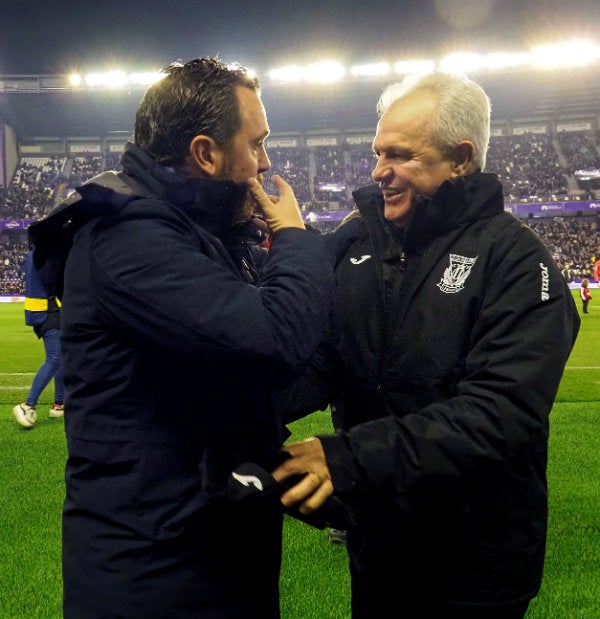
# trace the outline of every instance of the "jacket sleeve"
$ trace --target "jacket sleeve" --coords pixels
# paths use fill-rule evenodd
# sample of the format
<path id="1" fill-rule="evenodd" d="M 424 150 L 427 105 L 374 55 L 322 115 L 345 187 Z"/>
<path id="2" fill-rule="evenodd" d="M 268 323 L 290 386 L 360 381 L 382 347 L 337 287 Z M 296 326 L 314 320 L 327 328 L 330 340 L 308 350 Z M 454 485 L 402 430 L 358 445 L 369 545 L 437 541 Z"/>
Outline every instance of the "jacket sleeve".
<path id="1" fill-rule="evenodd" d="M 285 229 L 275 235 L 258 285 L 247 284 L 226 260 L 226 252 L 212 242 L 204 241 L 204 250 L 198 249 L 203 243 L 182 224 L 145 218 L 123 221 L 94 236 L 91 263 L 93 281 L 98 283 L 95 302 L 108 324 L 124 331 L 141 345 L 189 358 L 201 356 L 223 361 L 231 357 L 268 360 L 282 365 L 285 370 L 300 368 L 315 350 L 328 318 L 333 284 L 333 262 L 329 249 L 320 237 L 303 230 Z"/>
<path id="2" fill-rule="evenodd" d="M 276 400 L 281 416 L 285 423 L 289 423 L 319 410 L 325 410 L 331 403 L 342 396 L 340 378 L 342 369 L 333 341 L 331 322 L 315 355 L 311 359 L 307 371 L 283 391 L 276 394 Z M 365 230 L 357 214 L 340 225 L 335 231 L 327 233 L 322 236 L 337 267 L 340 261 L 356 239 L 365 234 Z"/>
<path id="3" fill-rule="evenodd" d="M 307 370 L 303 373 L 293 382 L 281 390 L 275 392 L 274 399 L 280 418 L 287 424 L 320 410 L 325 410 L 331 402 L 341 397 L 341 387 L 339 383 L 339 374 L 334 363 L 335 353 L 329 348 L 329 342 L 325 339 L 311 359 Z"/>
<path id="4" fill-rule="evenodd" d="M 346 493 L 385 492 L 405 508 L 421 498 L 453 493 L 490 467 L 501 467 L 508 459 L 524 457 L 535 442 L 547 438 L 549 416 L 564 368 L 577 334 L 580 320 L 571 294 L 561 274 L 540 241 L 524 230 L 491 249 L 487 259 L 485 292 L 465 345 L 464 367 L 450 397 L 435 399 L 419 410 L 403 414 L 401 410 L 353 427 L 349 432 L 321 437 L 336 491 Z M 435 355 L 435 348 L 421 353 Z"/>

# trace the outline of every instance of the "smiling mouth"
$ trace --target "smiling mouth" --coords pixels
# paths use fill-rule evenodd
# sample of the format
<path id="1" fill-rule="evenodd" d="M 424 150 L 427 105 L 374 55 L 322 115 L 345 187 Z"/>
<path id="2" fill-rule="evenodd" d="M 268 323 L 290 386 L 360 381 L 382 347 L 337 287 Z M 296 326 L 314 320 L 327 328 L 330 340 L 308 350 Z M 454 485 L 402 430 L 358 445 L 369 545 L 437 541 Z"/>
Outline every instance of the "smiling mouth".
<path id="1" fill-rule="evenodd" d="M 385 201 L 388 202 L 396 202 L 400 200 L 404 197 L 406 192 L 404 191 L 383 191 L 383 196 Z"/>

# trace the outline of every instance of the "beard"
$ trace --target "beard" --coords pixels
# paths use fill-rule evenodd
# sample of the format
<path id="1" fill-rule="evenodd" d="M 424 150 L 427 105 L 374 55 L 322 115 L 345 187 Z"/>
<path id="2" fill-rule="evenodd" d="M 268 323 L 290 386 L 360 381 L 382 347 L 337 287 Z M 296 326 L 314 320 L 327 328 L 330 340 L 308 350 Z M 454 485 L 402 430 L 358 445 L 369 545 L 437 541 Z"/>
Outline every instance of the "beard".
<path id="1" fill-rule="evenodd" d="M 257 211 L 257 205 L 249 191 L 247 191 L 245 197 L 242 202 L 238 205 L 234 211 L 231 223 L 234 225 L 242 223 L 251 220 Z M 231 169 L 230 162 L 226 159 L 224 167 L 224 178 L 231 178 L 230 171 Z M 257 178 L 262 187 L 263 181 L 263 175 L 258 173 Z"/>
<path id="2" fill-rule="evenodd" d="M 243 200 L 234 210 L 231 222 L 232 226 L 238 225 L 249 220 L 255 208 L 255 204 L 248 190 Z M 222 172 L 219 176 L 219 178 L 233 180 L 234 168 L 233 159 L 229 150 L 225 149 Z"/>
<path id="3" fill-rule="evenodd" d="M 241 203 L 234 211 L 231 222 L 233 226 L 234 225 L 249 221 L 256 210 L 256 204 L 254 200 L 249 192 L 247 192 L 245 197 Z"/>

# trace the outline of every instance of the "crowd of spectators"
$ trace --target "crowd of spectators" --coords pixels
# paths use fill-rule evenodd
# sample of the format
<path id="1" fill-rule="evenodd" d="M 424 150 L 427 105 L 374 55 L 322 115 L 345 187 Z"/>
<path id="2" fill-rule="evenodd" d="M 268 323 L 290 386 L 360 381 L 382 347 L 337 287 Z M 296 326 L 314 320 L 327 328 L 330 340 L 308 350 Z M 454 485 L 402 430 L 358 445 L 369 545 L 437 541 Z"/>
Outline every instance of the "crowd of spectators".
<path id="1" fill-rule="evenodd" d="M 309 150 L 305 147 L 275 147 L 267 149 L 271 162 L 271 169 L 265 177 L 265 181 L 264 185 L 267 192 L 272 194 L 277 193 L 270 179 L 272 174 L 278 174 L 287 180 L 294 188 L 295 194 L 300 204 L 310 206 L 312 198 L 309 180 Z"/>
<path id="2" fill-rule="evenodd" d="M 73 159 L 72 166 L 68 181 L 68 187 L 74 189 L 79 185 L 97 175 L 105 169 L 104 158 L 98 155 L 86 154 L 88 155 L 78 156 Z"/>
<path id="3" fill-rule="evenodd" d="M 600 219 L 596 216 L 591 218 L 577 217 L 559 217 L 525 220 L 528 224 L 542 239 L 546 245 L 550 249 L 566 280 L 570 282 L 587 278 L 591 281 L 595 281 L 593 275 L 594 262 L 600 257 Z"/>
<path id="4" fill-rule="evenodd" d="M 111 152 L 106 153 L 105 162 L 105 170 L 116 170 L 121 171 L 121 164 L 122 152 Z"/>
<path id="5" fill-rule="evenodd" d="M 25 259 L 28 249 L 27 239 L 20 233 L 14 233 L 4 232 L 0 234 L 0 296 L 13 296 L 22 295 L 25 289 L 24 274 L 24 265 Z"/>
<path id="6" fill-rule="evenodd" d="M 497 173 L 503 184 L 505 196 L 511 203 L 534 199 L 552 200 L 563 199 L 569 194 L 566 169 L 560 165 L 552 135 L 526 133 L 521 135 L 503 136 L 496 136 L 491 139 L 487 159 L 487 171 Z"/>
<path id="7" fill-rule="evenodd" d="M 584 132 L 558 132 L 557 137 L 562 153 L 563 151 L 566 161 L 566 170 L 567 174 L 574 174 L 576 170 L 587 169 L 600 169 L 600 154 L 598 150 L 600 143 L 600 131 L 595 136 L 591 136 Z"/>
<path id="8" fill-rule="evenodd" d="M 560 132 L 554 135 L 527 133 L 509 136 L 492 136 L 490 143 L 486 169 L 499 175 L 503 183 L 507 202 L 573 199 L 573 194 L 577 187 L 573 174 L 577 169 L 600 167 L 600 132 L 582 132 Z M 265 187 L 268 192 L 276 193 L 271 181 L 271 174 L 280 174 L 293 186 L 302 210 L 308 214 L 336 210 L 352 210 L 352 190 L 372 182 L 370 174 L 375 162 L 369 141 L 362 144 L 345 144 L 341 146 L 327 146 L 267 147 L 272 168 L 265 176 Z M 48 212 L 57 202 L 84 181 L 106 169 L 120 169 L 120 152 L 84 153 L 72 158 L 56 155 L 22 158 L 10 183 L 0 190 L 0 219 L 38 219 Z M 553 251 L 555 258 L 569 281 L 583 277 L 591 278 L 591 263 L 600 255 L 597 217 L 560 217 L 527 220 Z M 16 232 L 6 230 L 0 236 L 0 295 L 12 295 L 22 290 L 22 261 L 27 249 L 26 240 Z M 326 221 L 315 216 L 310 222 L 323 231 L 329 231 L 338 225 L 340 221 Z M 600 195 L 591 192 L 584 197 L 600 199 Z M 580 199 L 584 192 L 578 191 L 576 196 Z"/>
<path id="9" fill-rule="evenodd" d="M 11 183 L 0 189 L 0 219 L 22 218 L 27 219 L 37 219 L 44 215 L 56 202 L 58 188 L 65 179 L 64 172 L 66 157 L 52 155 L 48 157 L 24 157 L 20 160 Z"/>
<path id="10" fill-rule="evenodd" d="M 588 186 L 582 187 L 573 175 L 575 171 L 585 167 L 600 167 L 597 145 L 600 140 L 600 132 L 562 132 L 555 135 L 530 133 L 507 136 L 492 136 L 487 159 L 487 171 L 497 173 L 503 184 L 506 198 L 509 203 L 594 199 L 596 195 Z M 371 146 L 369 142 L 361 144 L 345 144 L 341 146 L 316 146 L 310 149 L 303 147 L 283 149 L 269 149 L 272 165 L 272 171 L 283 175 L 294 187 L 298 187 L 299 201 L 310 211 L 345 210 L 352 208 L 352 191 L 361 186 L 373 182 L 370 175 L 374 165 Z"/>
<path id="11" fill-rule="evenodd" d="M 594 283 L 593 269 L 594 263 L 600 256 L 600 217 L 573 217 L 549 217 L 536 219 L 532 218 L 522 220 L 539 235 L 551 251 L 565 278 L 569 282 L 578 281 L 585 277 Z M 0 296 L 10 296 L 23 294 L 24 288 L 24 277 L 23 268 L 25 256 L 28 250 L 26 235 L 23 231 L 16 232 L 4 231 L 0 234 Z M 324 222 L 325 225 L 317 225 L 320 230 L 324 232 L 334 229 L 340 222 Z"/>
<path id="12" fill-rule="evenodd" d="M 581 188 L 573 173 L 583 168 L 600 168 L 600 157 L 598 149 L 600 133 L 579 131 L 551 134 L 529 133 L 506 136 L 492 136 L 487 159 L 487 171 L 497 173 L 502 181 L 507 202 L 550 201 L 599 197 L 587 187 Z M 370 142 L 360 144 L 345 143 L 340 146 L 326 146 L 268 147 L 272 168 L 265 176 L 266 191 L 274 191 L 270 178 L 273 173 L 280 174 L 294 187 L 299 202 L 307 211 L 347 210 L 352 207 L 352 190 L 371 182 L 370 174 L 374 164 Z M 0 219 L 18 218 L 35 219 L 46 213 L 57 201 L 84 181 L 106 169 L 119 169 L 120 152 L 108 152 L 103 154 L 85 153 L 69 159 L 65 156 L 25 157 L 21 160 L 12 181 L 0 191 Z"/>

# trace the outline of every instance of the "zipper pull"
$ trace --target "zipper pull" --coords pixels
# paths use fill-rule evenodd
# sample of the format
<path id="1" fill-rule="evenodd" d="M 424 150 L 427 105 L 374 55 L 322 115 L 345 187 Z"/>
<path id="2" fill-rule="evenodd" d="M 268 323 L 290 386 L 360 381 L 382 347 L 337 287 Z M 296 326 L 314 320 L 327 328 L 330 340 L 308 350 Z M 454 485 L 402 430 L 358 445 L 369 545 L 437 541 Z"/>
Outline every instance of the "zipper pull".
<path id="1" fill-rule="evenodd" d="M 401 272 L 404 272 L 406 268 L 406 263 L 407 257 L 404 251 L 401 252 L 399 263 L 399 268 Z"/>

